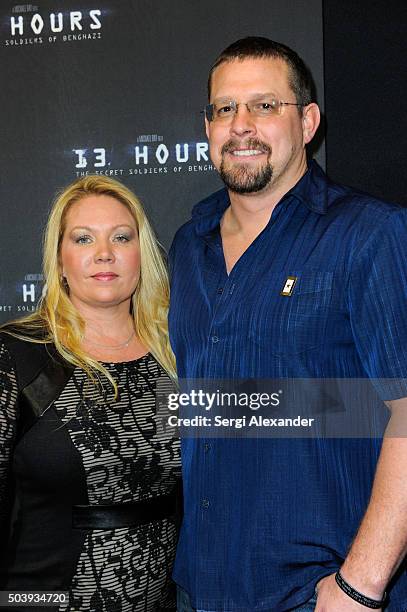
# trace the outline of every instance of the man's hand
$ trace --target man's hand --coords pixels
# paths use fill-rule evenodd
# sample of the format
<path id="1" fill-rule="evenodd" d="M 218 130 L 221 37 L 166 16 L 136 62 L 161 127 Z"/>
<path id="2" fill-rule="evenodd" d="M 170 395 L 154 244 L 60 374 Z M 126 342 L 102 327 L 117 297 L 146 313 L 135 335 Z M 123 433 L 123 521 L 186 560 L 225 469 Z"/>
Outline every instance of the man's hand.
<path id="1" fill-rule="evenodd" d="M 337 584 L 335 578 L 335 573 L 322 579 L 317 585 L 317 602 L 315 612 L 366 612 L 368 608 L 356 602 L 342 591 Z M 378 612 L 383 611 L 380 608 Z"/>
<path id="2" fill-rule="evenodd" d="M 377 600 L 381 600 L 388 584 L 407 553 L 407 482 L 406 477 L 407 455 L 407 397 L 388 402 L 392 415 L 384 437 L 371 497 L 367 510 L 351 547 L 341 568 L 341 576 L 356 590 L 368 597 Z M 355 601 L 343 592 L 337 584 L 334 573 L 321 580 L 317 586 L 318 595 L 315 612 L 365 612 L 369 609 Z"/>

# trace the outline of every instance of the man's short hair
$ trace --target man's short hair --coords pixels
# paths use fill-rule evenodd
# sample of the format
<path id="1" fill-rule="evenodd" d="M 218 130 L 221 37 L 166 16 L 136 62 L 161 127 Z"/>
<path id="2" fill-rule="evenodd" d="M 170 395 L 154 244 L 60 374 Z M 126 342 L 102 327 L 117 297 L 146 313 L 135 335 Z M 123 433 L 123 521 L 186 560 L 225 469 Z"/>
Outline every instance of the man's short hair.
<path id="1" fill-rule="evenodd" d="M 312 101 L 312 78 L 309 71 L 304 62 L 295 51 L 283 44 L 264 37 L 253 36 L 240 39 L 228 46 L 217 58 L 211 68 L 208 80 L 208 98 L 210 101 L 212 76 L 214 71 L 219 65 L 236 59 L 241 60 L 248 58 L 265 58 L 280 59 L 286 62 L 288 68 L 289 80 L 289 84 L 296 98 L 297 103 L 303 105 L 309 105 Z"/>

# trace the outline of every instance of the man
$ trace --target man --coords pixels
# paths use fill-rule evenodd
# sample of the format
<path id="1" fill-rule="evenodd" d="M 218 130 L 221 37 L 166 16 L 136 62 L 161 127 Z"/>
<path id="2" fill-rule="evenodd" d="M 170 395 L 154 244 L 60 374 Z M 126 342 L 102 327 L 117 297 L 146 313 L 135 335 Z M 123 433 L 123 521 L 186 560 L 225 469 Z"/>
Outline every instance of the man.
<path id="1" fill-rule="evenodd" d="M 330 182 L 315 161 L 308 164 L 305 148 L 314 136 L 320 121 L 318 106 L 312 102 L 310 80 L 303 62 L 293 50 L 265 38 L 251 37 L 233 43 L 217 59 L 210 73 L 206 125 L 211 157 L 227 188 L 196 205 L 192 219 L 178 231 L 171 250 L 172 283 L 170 333 L 180 378 L 196 379 L 371 378 L 391 411 L 390 428 L 407 407 L 407 211 Z M 389 435 L 383 439 L 254 439 L 187 439 L 182 440 L 185 513 L 173 577 L 183 590 L 179 609 L 274 611 L 360 612 L 369 609 L 403 612 L 407 611 L 407 573 L 403 561 L 407 548 L 407 439 Z"/>

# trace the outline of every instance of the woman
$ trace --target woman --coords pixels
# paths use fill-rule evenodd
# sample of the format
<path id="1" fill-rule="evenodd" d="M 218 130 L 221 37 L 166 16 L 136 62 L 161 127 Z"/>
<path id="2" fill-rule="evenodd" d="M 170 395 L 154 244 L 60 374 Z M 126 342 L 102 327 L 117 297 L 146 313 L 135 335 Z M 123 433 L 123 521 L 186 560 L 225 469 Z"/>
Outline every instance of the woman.
<path id="1" fill-rule="evenodd" d="M 69 591 L 69 604 L 57 602 L 55 609 L 76 611 L 148 611 L 172 609 L 175 605 L 170 577 L 177 536 L 175 523 L 176 487 L 180 470 L 178 441 L 160 427 L 155 405 L 158 384 L 169 385 L 176 372 L 167 334 L 168 279 L 160 251 L 139 201 L 125 186 L 110 178 L 89 175 L 71 184 L 55 201 L 46 229 L 44 251 L 45 294 L 34 314 L 3 327 L 0 337 L 0 503 L 3 534 L 0 543 L 2 566 L 0 590 Z"/>

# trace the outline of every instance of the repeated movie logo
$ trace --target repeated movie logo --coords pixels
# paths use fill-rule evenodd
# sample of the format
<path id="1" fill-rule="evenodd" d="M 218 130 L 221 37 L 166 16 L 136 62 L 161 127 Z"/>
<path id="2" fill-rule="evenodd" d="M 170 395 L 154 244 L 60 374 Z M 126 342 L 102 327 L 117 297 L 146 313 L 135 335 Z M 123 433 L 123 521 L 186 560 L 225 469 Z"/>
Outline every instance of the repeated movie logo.
<path id="1" fill-rule="evenodd" d="M 103 147 L 85 147 L 72 149 L 75 176 L 79 177 L 91 174 L 102 174 L 107 176 L 118 177 L 137 175 L 160 175 L 177 174 L 189 172 L 210 172 L 216 170 L 209 158 L 209 147 L 207 142 L 189 142 L 171 143 L 165 142 L 162 136 L 154 134 L 137 136 L 136 145 L 131 145 L 120 151 Z"/>
<path id="2" fill-rule="evenodd" d="M 56 9 L 52 11 L 43 10 L 38 6 L 29 4 L 15 5 L 3 23 L 2 32 L 2 45 L 9 47 L 17 47 L 25 45 L 52 44 L 59 42 L 75 42 L 102 39 L 102 21 L 103 13 L 102 9 L 82 10 L 68 10 L 60 11 Z"/>

